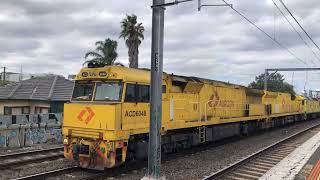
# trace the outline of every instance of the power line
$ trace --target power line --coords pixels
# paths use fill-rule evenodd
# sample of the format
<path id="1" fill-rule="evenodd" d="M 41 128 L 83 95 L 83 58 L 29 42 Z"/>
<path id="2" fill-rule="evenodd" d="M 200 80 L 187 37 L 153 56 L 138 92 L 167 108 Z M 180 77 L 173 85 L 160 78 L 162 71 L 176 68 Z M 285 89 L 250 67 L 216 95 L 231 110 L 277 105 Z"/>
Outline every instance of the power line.
<path id="1" fill-rule="evenodd" d="M 316 58 L 320 61 L 319 57 L 317 55 L 312 49 L 309 44 L 305 41 L 301 35 L 289 20 L 285 15 L 283 12 L 275 2 L 276 1 L 272 0 L 273 3 L 281 14 L 283 15 L 286 20 L 298 35 L 300 38 L 304 43 L 312 52 Z M 313 60 L 311 60 L 314 65 L 316 65 Z"/>
<path id="2" fill-rule="evenodd" d="M 308 37 L 313 43 L 317 48 L 320 52 L 320 48 L 319 47 L 310 36 L 298 21 L 291 12 L 288 8 L 284 3 L 282 0 L 279 0 L 282 5 L 283 5 L 290 15 L 300 27 Z"/>
<path id="3" fill-rule="evenodd" d="M 247 21 L 263 33 L 269 38 L 277 44 L 282 48 L 285 49 L 285 50 L 299 61 L 308 66 L 308 64 L 304 61 L 298 57 L 291 51 L 283 45 L 278 41 L 276 39 L 272 38 L 272 36 L 270 35 L 258 26 L 252 21 L 249 19 L 244 15 L 237 10 L 232 6 L 230 6 L 225 0 L 221 0 L 226 4 L 233 10 Z"/>

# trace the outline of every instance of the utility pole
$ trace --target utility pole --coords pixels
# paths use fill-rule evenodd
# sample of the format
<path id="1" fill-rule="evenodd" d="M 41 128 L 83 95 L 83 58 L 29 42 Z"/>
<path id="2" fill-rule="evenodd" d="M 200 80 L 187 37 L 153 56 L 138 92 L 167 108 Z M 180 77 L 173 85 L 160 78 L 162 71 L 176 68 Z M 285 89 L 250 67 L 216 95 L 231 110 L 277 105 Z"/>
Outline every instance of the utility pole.
<path id="1" fill-rule="evenodd" d="M 265 69 L 264 85 L 264 90 L 268 91 L 266 90 L 268 90 L 267 83 L 268 79 L 274 74 L 279 71 L 319 71 L 320 69 L 320 68 L 274 68 L 270 69 Z M 274 73 L 270 75 L 268 75 L 268 71 L 269 72 L 271 71 L 275 72 Z"/>
<path id="2" fill-rule="evenodd" d="M 165 8 L 162 6 L 165 2 L 165 0 L 153 0 L 153 4 L 152 9 L 153 12 L 152 17 L 152 36 L 151 59 L 151 96 L 150 119 L 149 144 L 148 159 L 148 179 L 160 179 L 161 175 L 160 171 L 161 165 L 161 132 L 162 106 L 162 86 L 163 64 L 163 60 L 164 28 L 164 12 Z"/>
<path id="3" fill-rule="evenodd" d="M 22 72 L 23 74 L 22 65 L 21 63 L 20 69 L 19 82 L 21 82 L 23 77 Z"/>
<path id="4" fill-rule="evenodd" d="M 164 33 L 164 15 L 165 7 L 170 6 L 177 5 L 181 3 L 193 1 L 194 0 L 175 0 L 166 4 L 164 0 L 153 0 L 152 11 L 152 36 L 151 59 L 151 82 L 150 117 L 149 138 L 148 161 L 148 175 L 142 179 L 158 180 L 161 179 L 165 179 L 165 177 L 161 177 L 161 137 L 162 103 L 162 86 L 163 64 L 163 55 Z M 230 4 L 216 5 L 212 5 L 202 4 L 200 0 L 198 0 L 198 10 L 200 11 L 201 7 L 206 6 L 231 6 Z"/>
<path id="5" fill-rule="evenodd" d="M 6 81 L 6 67 L 3 67 L 3 81 Z"/>

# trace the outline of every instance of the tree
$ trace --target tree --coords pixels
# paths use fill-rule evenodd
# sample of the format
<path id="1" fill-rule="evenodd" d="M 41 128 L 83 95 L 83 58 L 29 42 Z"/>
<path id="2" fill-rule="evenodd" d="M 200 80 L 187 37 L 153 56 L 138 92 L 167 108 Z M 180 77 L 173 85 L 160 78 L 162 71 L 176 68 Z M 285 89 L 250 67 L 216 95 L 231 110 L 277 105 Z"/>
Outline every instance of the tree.
<path id="1" fill-rule="evenodd" d="M 117 41 L 112 40 L 108 38 L 104 41 L 98 41 L 95 43 L 96 47 L 95 51 L 90 51 L 85 54 L 85 58 L 92 57 L 91 59 L 86 61 L 85 63 L 92 63 L 97 64 L 101 66 L 119 65 L 124 66 L 120 63 L 114 61 L 116 60 L 118 56 L 117 51 L 118 44 Z"/>
<path id="2" fill-rule="evenodd" d="M 284 76 L 279 73 L 274 74 L 270 76 L 269 72 L 268 74 L 267 74 L 269 78 L 268 81 L 268 89 L 269 91 L 280 92 L 290 93 L 290 94 L 294 95 L 296 94 L 294 90 L 293 85 L 289 84 L 290 83 L 285 82 Z M 255 81 L 251 82 L 248 86 L 250 88 L 259 89 L 263 90 L 264 88 L 264 83 L 265 75 L 264 73 L 255 77 Z"/>
<path id="3" fill-rule="evenodd" d="M 0 86 L 4 86 L 10 83 L 9 82 L 9 81 L 0 80 Z"/>
<path id="4" fill-rule="evenodd" d="M 121 26 L 122 30 L 119 38 L 124 38 L 127 48 L 128 46 L 129 66 L 131 68 L 138 68 L 138 63 L 139 47 L 144 37 L 143 33 L 145 29 L 142 25 L 142 23 L 138 23 L 137 20 L 137 16 L 135 15 L 127 15 L 126 18 L 121 21 Z"/>

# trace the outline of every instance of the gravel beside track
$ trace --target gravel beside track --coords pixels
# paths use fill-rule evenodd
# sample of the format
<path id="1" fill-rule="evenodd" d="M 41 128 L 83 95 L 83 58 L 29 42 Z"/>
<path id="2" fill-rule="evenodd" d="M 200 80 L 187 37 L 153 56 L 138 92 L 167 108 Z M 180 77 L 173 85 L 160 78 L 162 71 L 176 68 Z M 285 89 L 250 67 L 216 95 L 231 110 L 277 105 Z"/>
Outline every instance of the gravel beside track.
<path id="1" fill-rule="evenodd" d="M 188 154 L 184 156 L 180 156 L 171 160 L 166 160 L 162 162 L 162 174 L 168 179 L 186 180 L 201 179 L 205 176 L 222 169 L 227 166 L 268 146 L 284 138 L 294 134 L 302 130 L 312 126 L 320 123 L 320 120 L 314 120 L 306 122 L 300 123 L 289 126 L 267 131 L 261 134 L 243 138 L 237 141 L 220 145 L 216 147 L 212 147 L 202 151 L 192 154 Z M 109 178 L 104 179 L 123 179 L 127 180 L 136 179 L 140 179 L 148 172 L 146 167 L 139 170 L 132 171 L 122 175 Z"/>
<path id="2" fill-rule="evenodd" d="M 239 179 L 244 180 L 246 179 L 251 180 L 258 179 L 263 176 L 266 172 L 278 164 L 282 160 L 285 158 L 297 148 L 320 131 L 320 126 L 316 124 L 316 126 L 309 129 L 304 130 L 286 138 L 285 139 L 275 143 L 270 146 L 235 163 L 217 172 L 210 175 L 202 180 L 212 180 L 216 179 L 220 180 L 235 179 L 235 180 Z"/>
<path id="3" fill-rule="evenodd" d="M 55 169 L 67 167 L 73 164 L 64 159 L 63 154 L 63 148 L 61 145 L 56 147 L 40 149 L 24 151 L 16 151 L 13 153 L 0 154 L 0 179 L 12 179 L 32 174 L 53 170 Z"/>

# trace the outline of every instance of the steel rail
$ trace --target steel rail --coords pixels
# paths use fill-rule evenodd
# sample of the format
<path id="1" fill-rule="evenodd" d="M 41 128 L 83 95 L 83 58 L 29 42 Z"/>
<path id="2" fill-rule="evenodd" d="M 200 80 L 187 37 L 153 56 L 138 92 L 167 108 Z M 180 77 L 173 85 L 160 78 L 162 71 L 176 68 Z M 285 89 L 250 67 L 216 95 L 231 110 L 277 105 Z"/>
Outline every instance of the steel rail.
<path id="1" fill-rule="evenodd" d="M 288 141 L 296 137 L 313 129 L 320 126 L 320 124 L 318 124 L 313 126 L 298 132 L 274 143 L 242 159 L 222 169 L 207 176 L 203 176 L 205 177 L 201 180 L 207 180 L 218 179 L 229 172 L 242 166 L 243 165 L 256 158 L 279 145 Z"/>
<path id="2" fill-rule="evenodd" d="M 62 150 L 63 150 L 63 147 L 55 147 L 57 148 L 53 148 L 38 150 L 30 151 L 15 153 L 0 155 L 0 169 L 3 169 L 8 168 L 14 166 L 19 166 L 27 164 L 46 160 L 50 160 L 64 157 Z M 14 159 L 13 161 L 11 160 L 9 159 Z M 10 160 L 6 162 L 5 160 Z"/>
<path id="3" fill-rule="evenodd" d="M 57 147 L 45 149 L 41 149 L 37 150 L 26 151 L 14 153 L 6 154 L 2 154 L 0 155 L 0 159 L 3 158 L 14 157 L 24 155 L 35 153 L 40 153 L 48 151 L 63 150 L 63 147 L 61 146 Z"/>
<path id="4" fill-rule="evenodd" d="M 14 180 L 30 180 L 41 179 L 45 179 L 49 177 L 52 177 L 62 174 L 72 171 L 80 169 L 78 166 L 70 166 L 72 167 L 63 168 L 54 170 L 41 173 L 31 175 L 17 178 L 13 179 Z"/>

